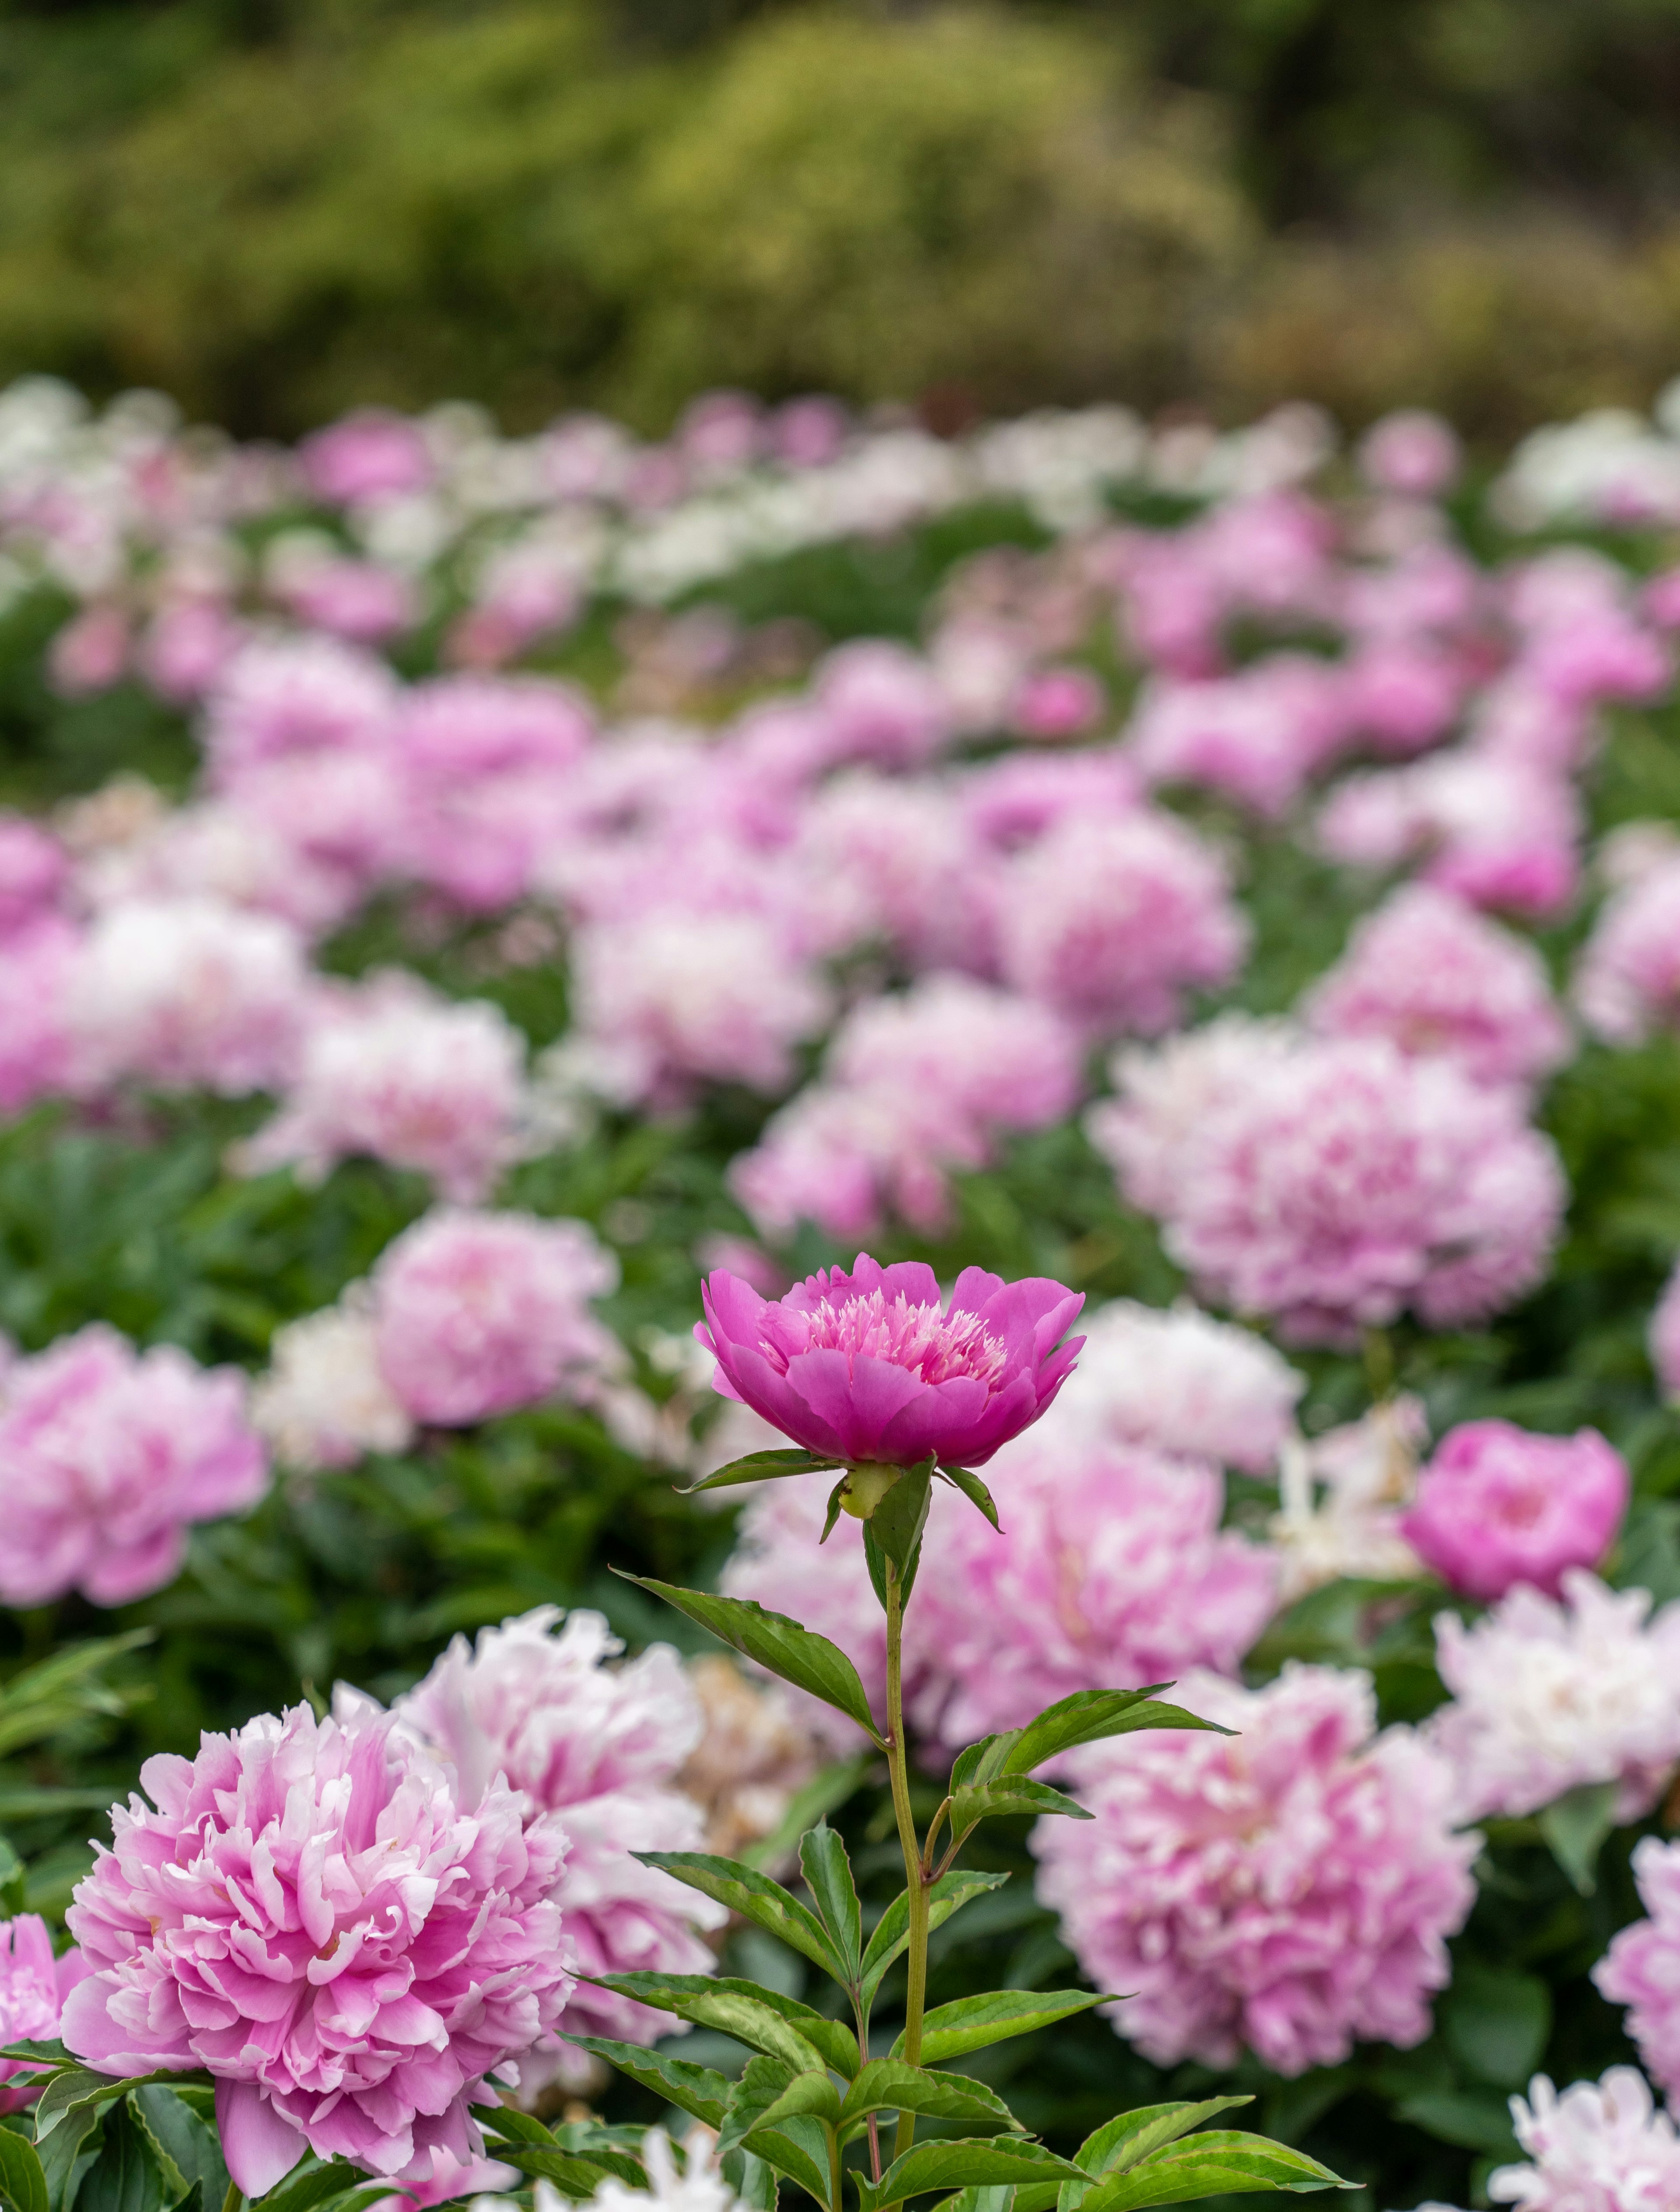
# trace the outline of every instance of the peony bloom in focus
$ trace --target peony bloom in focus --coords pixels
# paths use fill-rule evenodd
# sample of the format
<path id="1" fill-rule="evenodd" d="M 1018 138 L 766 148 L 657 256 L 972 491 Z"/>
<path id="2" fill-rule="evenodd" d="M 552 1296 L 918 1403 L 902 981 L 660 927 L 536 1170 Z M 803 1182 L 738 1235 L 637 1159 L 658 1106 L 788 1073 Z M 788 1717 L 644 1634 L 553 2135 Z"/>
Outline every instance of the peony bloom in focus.
<path id="1" fill-rule="evenodd" d="M 675 1786 L 675 1778 L 702 1737 L 705 1717 L 675 1652 L 658 1644 L 624 1665 L 609 1665 L 624 1650 L 600 1613 L 545 1607 L 479 1632 L 475 1647 L 458 1635 L 426 1678 L 395 1703 L 399 1721 L 452 1765 L 463 1804 L 471 1812 L 498 1776 L 520 1796 L 527 1819 L 559 1814 L 570 1847 L 555 1894 L 578 1972 L 588 1975 L 646 1970 L 679 1973 L 709 1972 L 716 1961 L 697 1930 L 721 1927 L 727 1912 L 665 1873 L 637 1863 L 634 1851 L 701 1850 L 705 1843 L 701 1808 Z M 647 2043 L 684 2030 L 667 2014 L 581 1982 L 568 1998 L 561 2029 Z M 582 2055 L 549 2039 L 519 2069 L 522 2094 L 579 2071 Z"/>
<path id="2" fill-rule="evenodd" d="M 1655 1803 L 1680 1753 L 1680 1601 L 1668 1604 L 1650 1619 L 1652 1598 L 1646 1590 L 1614 1591 L 1578 1567 L 1563 1571 L 1561 1603 L 1519 1583 L 1491 1612 L 1470 1626 L 1450 1613 L 1435 1619 L 1439 1671 L 1453 1699 L 1431 1717 L 1427 1731 L 1458 1773 L 1457 1819 L 1533 1813 L 1580 1784 L 1618 1783 L 1614 1817 L 1621 1824 L 1640 1818 Z"/>
<path id="3" fill-rule="evenodd" d="M 1042 1820 L 1033 1832 L 1040 1898 L 1061 1914 L 1064 1937 L 1097 1987 L 1134 1992 L 1108 2007 L 1117 2029 L 1156 2064 L 1233 2065 L 1244 2047 L 1287 2076 L 1345 2059 L 1357 2039 L 1413 2046 L 1430 2032 L 1429 2000 L 1451 1978 L 1446 1941 L 1465 1921 L 1476 1893 L 1470 1870 L 1481 1839 L 1451 1832 L 1451 1771 L 1413 1730 L 1397 1726 L 1375 1735 L 1375 1697 L 1363 1672 L 1289 1663 L 1276 1681 L 1257 1692 L 1206 1675 L 1180 1684 L 1181 1702 L 1239 1735 L 1134 1735 L 1084 1747 L 1068 1760 L 1074 1793 L 1094 1816 L 1091 1821 Z"/>
<path id="4" fill-rule="evenodd" d="M 6 1543 L 0 1549 L 0 1601 L 21 1607 L 46 1603 L 75 1589 L 100 1606 L 121 1605 L 164 1586 L 180 1569 L 187 1526 L 252 1505 L 269 1486 L 264 1446 L 246 1418 L 244 1376 L 236 1370 L 204 1370 L 172 1345 L 138 1352 L 113 1329 L 94 1323 L 10 1370 L 0 1417 L 0 1495 L 5 1500 Z"/>
<path id="5" fill-rule="evenodd" d="M 463 1427 L 538 1401 L 581 1374 L 597 1374 L 618 1358 L 617 1342 L 588 1310 L 588 1302 L 617 1288 L 618 1265 L 583 1223 L 447 1207 L 429 1214 L 398 1237 L 381 1257 L 371 1281 L 376 1354 L 381 1372 L 405 1410 L 418 1422 Z"/>
<path id="6" fill-rule="evenodd" d="M 1321 1036 L 1385 1036 L 1408 1055 L 1443 1055 L 1456 1061 L 1478 1083 L 1533 1085 L 1552 1073 L 1569 1055 L 1569 1032 L 1551 994 L 1543 963 L 1534 949 L 1446 891 L 1420 884 L 1401 888 L 1355 929 L 1345 954 L 1310 993 L 1304 1010 L 1310 1026 Z"/>
<path id="7" fill-rule="evenodd" d="M 1628 2008 L 1626 2027 L 1640 2052 L 1641 2062 L 1671 2100 L 1680 2094 L 1680 1845 L 1647 1836 L 1634 1846 L 1631 1865 L 1647 1918 L 1621 1929 L 1593 1970 L 1592 1979 L 1603 1997 Z"/>
<path id="8" fill-rule="evenodd" d="M 1565 1569 L 1596 1567 L 1612 1540 L 1628 1506 L 1630 1482 L 1625 1462 L 1599 1433 L 1586 1428 L 1571 1439 L 1533 1434 L 1501 1419 L 1462 1424 L 1446 1436 L 1420 1479 L 1415 1502 L 1400 1524 L 1402 1534 L 1427 1565 L 1460 1594 L 1489 1603 L 1519 1583 L 1529 1583 L 1556 1598 Z"/>
<path id="9" fill-rule="evenodd" d="M 0 1923 L 0 2044 L 48 2040 L 58 2036 L 64 2000 L 91 1968 L 75 1947 L 55 1959 L 51 1935 L 40 1915 L 26 1914 Z M 39 2085 L 0 2086 L 0 2112 L 15 2112 L 33 2100 Z M 22 2061 L 0 2060 L 0 2085 L 9 2085 L 22 2069 Z"/>
<path id="10" fill-rule="evenodd" d="M 1659 2212 L 1680 2201 L 1680 2142 L 1668 2114 L 1656 2112 L 1648 2083 L 1634 2068 L 1619 2065 L 1607 2070 L 1598 2083 L 1579 2081 L 1559 2094 L 1545 2075 L 1533 2078 L 1527 2101 L 1514 2096 L 1510 2102 L 1518 2140 L 1531 2163 L 1498 2167 L 1488 2177 L 1488 2194 L 1497 2203 L 1513 2203 L 1526 2212 Z"/>
<path id="11" fill-rule="evenodd" d="M 937 1571 L 921 1581 L 909 1632 L 928 1678 L 916 1717 L 954 1749 L 989 1733 L 1021 1726 L 1042 1708 L 1074 1692 L 1171 1680 L 1197 1667 L 1233 1673 L 1275 1607 L 1277 1559 L 1237 1533 L 1220 1531 L 1226 1485 L 1214 1468 L 1131 1447 L 1068 1444 L 1046 1429 L 1006 1448 L 991 1469 L 1005 1534 L 977 1514 L 960 1513 L 940 1539 Z"/>
<path id="12" fill-rule="evenodd" d="M 93 1970 L 65 2004 L 63 2037 L 76 2056 L 99 2072 L 119 2075 L 206 2067 L 216 2078 L 217 2127 L 230 2172 L 247 2196 L 261 2196 L 310 2148 L 325 2160 L 341 2154 L 382 2178 L 429 2179 L 435 2152 L 469 2162 L 484 2150 L 470 2109 L 555 2023 L 572 1987 L 557 1891 L 567 1850 L 565 1832 L 553 1815 L 526 1820 L 520 1799 L 498 1776 L 468 1811 L 447 1769 L 368 1700 L 340 1687 L 332 1717 L 319 1722 L 307 1706 L 253 1719 L 233 1735 L 204 1734 L 197 1757 L 154 1756 L 140 1772 L 153 1806 L 137 1796 L 112 1813 L 114 1841 L 78 1886 L 67 1918 Z"/>
<path id="13" fill-rule="evenodd" d="M 1082 1340 L 1063 1340 L 1084 1298 L 1044 1278 L 1008 1283 L 977 1267 L 964 1269 L 945 1308 L 931 1267 L 907 1261 L 884 1268 L 861 1254 L 851 1271 L 823 1270 L 770 1303 L 725 1270 L 715 1270 L 702 1288 L 705 1318 L 695 1335 L 719 1361 L 714 1388 L 748 1405 L 796 1443 L 834 1462 L 912 1466 L 929 1455 L 959 1466 L 977 1466 L 1044 1413 L 1072 1367 Z"/>
<path id="14" fill-rule="evenodd" d="M 1409 1307 L 1433 1328 L 1484 1320 L 1540 1280 L 1563 1208 L 1565 1185 L 1553 1146 L 1529 1125 L 1509 1092 L 1481 1089 L 1446 1062 L 1407 1059 L 1385 1039 L 1284 1040 L 1263 1030 L 1245 1066 L 1243 1028 L 1232 1026 L 1206 1070 L 1201 1112 L 1161 1121 L 1175 1086 L 1154 1085 L 1143 1054 L 1123 1055 L 1116 1070 L 1130 1095 L 1093 1120 L 1093 1138 L 1119 1165 L 1123 1188 L 1132 1201 L 1163 1213 L 1166 1247 L 1208 1294 L 1242 1313 L 1275 1316 L 1284 1334 L 1300 1343 L 1347 1343 L 1360 1327 L 1387 1325 Z M 1165 1048 L 1169 1066 L 1187 1060 L 1190 1040 Z"/>

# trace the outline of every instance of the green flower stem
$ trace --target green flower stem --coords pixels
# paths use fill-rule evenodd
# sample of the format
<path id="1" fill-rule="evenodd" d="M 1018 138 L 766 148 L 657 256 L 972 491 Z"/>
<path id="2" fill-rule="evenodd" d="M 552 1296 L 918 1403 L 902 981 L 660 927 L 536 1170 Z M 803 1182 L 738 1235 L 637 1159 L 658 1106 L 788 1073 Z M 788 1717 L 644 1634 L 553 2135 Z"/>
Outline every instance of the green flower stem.
<path id="1" fill-rule="evenodd" d="M 888 1753 L 893 1802 L 905 1871 L 908 1902 L 908 1985 L 903 2055 L 910 2065 L 920 2064 L 926 1988 L 929 1911 L 927 1883 L 910 1803 L 902 1690 L 902 1652 L 904 1608 L 901 1583 L 896 1568 L 890 1559 L 886 1564 L 887 1641 Z M 903 2156 L 912 2145 L 915 2124 L 913 2114 L 900 2113 L 894 2156 Z"/>
<path id="2" fill-rule="evenodd" d="M 223 2202 L 222 2212 L 241 2212 L 245 2199 L 238 2185 L 231 2181 Z"/>

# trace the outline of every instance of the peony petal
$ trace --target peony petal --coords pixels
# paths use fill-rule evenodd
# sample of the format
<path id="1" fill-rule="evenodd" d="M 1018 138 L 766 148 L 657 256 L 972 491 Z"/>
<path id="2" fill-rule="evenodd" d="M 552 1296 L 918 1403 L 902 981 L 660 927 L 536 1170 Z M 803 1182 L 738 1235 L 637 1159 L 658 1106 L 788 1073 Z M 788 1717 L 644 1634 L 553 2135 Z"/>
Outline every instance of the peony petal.
<path id="1" fill-rule="evenodd" d="M 851 1462 L 880 1456 L 882 1436 L 892 1419 L 929 1388 L 918 1375 L 892 1362 L 865 1355 L 852 1356 L 834 1349 L 818 1349 L 799 1354 L 788 1363 L 788 1382 L 823 1425 L 839 1437 L 841 1455 Z"/>
<path id="2" fill-rule="evenodd" d="M 260 2197 L 288 2174 L 302 2156 L 307 2146 L 302 2134 L 282 2116 L 255 2084 L 220 2081 L 216 2087 L 216 2115 L 223 2154 L 229 2175 L 247 2197 Z"/>

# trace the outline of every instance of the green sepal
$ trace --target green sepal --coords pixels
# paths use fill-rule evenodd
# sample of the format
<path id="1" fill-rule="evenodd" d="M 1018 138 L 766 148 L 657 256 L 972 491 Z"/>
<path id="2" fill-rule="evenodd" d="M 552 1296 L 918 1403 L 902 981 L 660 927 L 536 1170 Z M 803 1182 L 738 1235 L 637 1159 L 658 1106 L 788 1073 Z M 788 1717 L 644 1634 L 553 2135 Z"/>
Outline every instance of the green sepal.
<path id="1" fill-rule="evenodd" d="M 679 1495 L 690 1496 L 717 1487 L 749 1484 L 829 1469 L 843 1463 L 834 1457 L 820 1457 L 800 1448 L 776 1448 L 750 1454 L 730 1462 L 694 1483 L 679 1489 Z"/>
<path id="2" fill-rule="evenodd" d="M 986 1485 L 972 1471 L 953 1465 L 941 1464 L 937 1470 L 938 1474 L 953 1486 L 958 1488 L 982 1512 L 996 1531 L 1001 1533 L 996 1505 Z"/>
<path id="3" fill-rule="evenodd" d="M 879 1749 L 886 1750 L 853 1662 L 834 1644 L 786 1616 L 768 1611 L 755 1602 L 688 1590 L 614 1568 L 613 1573 L 661 1598 L 751 1660 L 844 1714 L 864 1731 Z"/>
<path id="4" fill-rule="evenodd" d="M 837 1524 L 842 1510 L 849 1478 L 843 1474 L 841 1480 L 835 1485 L 829 1496 L 823 1529 L 819 1540 L 820 1547 L 825 1544 Z"/>
<path id="5" fill-rule="evenodd" d="M 861 1985 L 865 2004 L 871 2004 L 886 1972 L 907 1947 L 909 1937 L 908 1893 L 901 1891 L 888 1906 L 872 1933 L 862 1959 Z M 973 1898 L 1001 1887 L 1011 1878 L 1007 1872 L 955 1870 L 940 1876 L 928 1892 L 930 1934 Z"/>
<path id="6" fill-rule="evenodd" d="M 857 2045 L 849 2028 L 778 1992 L 744 1980 L 708 1976 L 667 1976 L 650 1971 L 581 1978 L 656 2008 L 669 2010 L 691 2023 L 726 2033 L 764 2055 L 782 2060 L 794 2073 L 830 2067 L 850 2080 L 861 2065 Z"/>
<path id="7" fill-rule="evenodd" d="M 779 1938 L 838 1981 L 848 1981 L 845 1962 L 821 1922 L 783 1887 L 754 1869 L 729 1859 L 698 1852 L 631 1852 L 641 1863 L 659 1869 Z"/>
<path id="8" fill-rule="evenodd" d="M 971 1996 L 935 2008 L 924 2018 L 920 2063 L 933 2064 L 1033 2031 L 1112 1999 L 1109 1995 L 1080 1990 L 1049 1991 L 1002 1990 Z M 891 2057 L 904 2057 L 902 2032 L 892 2048 Z"/>

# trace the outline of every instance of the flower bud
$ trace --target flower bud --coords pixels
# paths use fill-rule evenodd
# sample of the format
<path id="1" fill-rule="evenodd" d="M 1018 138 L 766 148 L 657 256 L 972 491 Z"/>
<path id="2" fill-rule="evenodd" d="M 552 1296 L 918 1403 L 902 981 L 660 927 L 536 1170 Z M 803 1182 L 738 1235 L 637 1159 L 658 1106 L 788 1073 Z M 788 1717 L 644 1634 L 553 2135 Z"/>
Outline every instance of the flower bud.
<path id="1" fill-rule="evenodd" d="M 863 1522 L 869 1520 L 891 1488 L 905 1471 L 901 1467 L 867 1460 L 849 1467 L 840 1501 L 844 1510 Z"/>

